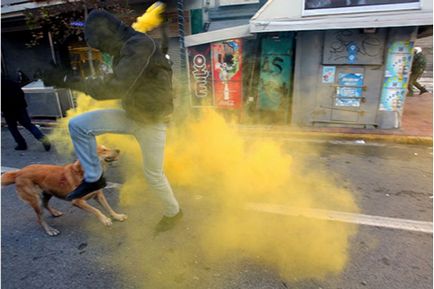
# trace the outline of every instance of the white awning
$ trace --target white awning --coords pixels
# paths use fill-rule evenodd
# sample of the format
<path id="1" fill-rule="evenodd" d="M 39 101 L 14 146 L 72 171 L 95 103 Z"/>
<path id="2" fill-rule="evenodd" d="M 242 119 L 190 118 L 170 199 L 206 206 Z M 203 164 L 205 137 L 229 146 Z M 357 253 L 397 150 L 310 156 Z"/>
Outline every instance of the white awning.
<path id="1" fill-rule="evenodd" d="M 379 5 L 375 5 L 364 7 L 358 7 L 334 9 L 320 9 L 313 12 L 304 9 L 305 1 L 301 0 L 270 0 L 250 19 L 250 33 L 285 31 L 320 30 L 333 29 L 369 28 L 392 27 L 415 26 L 433 25 L 433 9 L 432 0 L 420 0 L 420 2 L 407 4 Z"/>
<path id="2" fill-rule="evenodd" d="M 186 47 L 194 46 L 209 43 L 235 38 L 241 38 L 246 37 L 253 36 L 249 31 L 249 25 L 241 25 L 243 26 L 238 26 L 212 31 L 185 36 L 184 42 Z"/>
<path id="3" fill-rule="evenodd" d="M 30 1 L 14 1 L 10 0 L 8 1 L 1 1 L 1 12 L 2 18 L 16 17 L 17 16 L 23 15 L 23 11 L 30 9 L 36 9 L 41 7 L 57 5 L 62 4 L 65 2 L 61 0 L 53 1 L 38 2 Z"/>
<path id="4" fill-rule="evenodd" d="M 369 28 L 390 27 L 433 25 L 433 17 L 432 12 L 418 11 L 414 11 L 409 14 L 407 10 L 402 12 L 370 14 L 346 15 L 332 16 L 310 17 L 305 17 L 297 19 L 286 19 L 250 20 L 250 32 L 254 33 L 284 31 L 322 30 L 329 29 Z"/>

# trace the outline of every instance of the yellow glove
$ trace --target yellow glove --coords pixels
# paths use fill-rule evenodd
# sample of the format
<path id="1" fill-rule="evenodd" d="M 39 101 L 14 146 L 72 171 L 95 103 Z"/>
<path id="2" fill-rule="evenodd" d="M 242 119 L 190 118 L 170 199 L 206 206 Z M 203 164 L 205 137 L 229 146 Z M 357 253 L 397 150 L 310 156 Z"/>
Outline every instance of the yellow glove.
<path id="1" fill-rule="evenodd" d="M 137 31 L 144 33 L 149 31 L 157 27 L 163 22 L 163 18 L 162 13 L 164 12 L 165 8 L 165 4 L 161 2 L 157 1 L 159 2 L 156 2 L 148 8 L 144 14 L 136 19 L 136 22 L 132 24 L 132 28 L 136 30 Z"/>

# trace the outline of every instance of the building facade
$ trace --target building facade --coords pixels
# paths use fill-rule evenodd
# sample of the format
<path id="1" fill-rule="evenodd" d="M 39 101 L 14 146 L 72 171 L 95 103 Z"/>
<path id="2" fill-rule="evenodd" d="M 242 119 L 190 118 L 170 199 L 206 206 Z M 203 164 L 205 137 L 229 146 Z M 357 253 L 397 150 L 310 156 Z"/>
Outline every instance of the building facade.
<path id="1" fill-rule="evenodd" d="M 379 1 L 363 0 L 356 1 L 302 0 L 293 1 L 270 0 L 250 19 L 249 24 L 190 36 L 186 38 L 186 44 L 189 48 L 189 59 L 192 105 L 198 107 L 202 105 L 225 109 L 238 110 L 245 120 L 263 123 L 290 124 L 294 126 L 328 126 L 374 128 L 399 128 L 404 107 L 413 54 L 414 43 L 418 37 L 432 35 L 432 1 L 418 0 L 383 0 Z M 210 68 L 205 72 L 203 62 L 207 62 Z"/>

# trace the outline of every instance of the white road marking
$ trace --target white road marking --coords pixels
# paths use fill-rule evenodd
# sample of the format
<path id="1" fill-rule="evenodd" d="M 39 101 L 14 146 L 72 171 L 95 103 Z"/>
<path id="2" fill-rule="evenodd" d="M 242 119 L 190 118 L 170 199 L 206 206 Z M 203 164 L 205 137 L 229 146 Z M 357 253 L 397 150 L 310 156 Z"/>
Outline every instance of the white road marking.
<path id="1" fill-rule="evenodd" d="M 245 209 L 261 212 L 289 216 L 302 217 L 325 220 L 372 226 L 386 228 L 427 233 L 433 234 L 433 223 L 429 222 L 387 217 L 368 215 L 328 210 L 307 208 L 305 209 L 274 204 L 254 203 L 248 203 Z"/>
<path id="2" fill-rule="evenodd" d="M 247 203 L 245 209 L 259 212 L 298 217 L 303 217 L 324 220 L 349 223 L 377 227 L 419 232 L 433 234 L 433 222 L 418 221 L 406 219 L 394 218 L 362 214 L 344 212 L 328 210 L 306 208 L 308 209 L 297 208 L 275 204 L 253 203 Z M 1 173 L 18 170 L 17 168 L 5 167 L 1 166 Z M 119 188 L 122 184 L 109 182 L 106 188 Z"/>
<path id="3" fill-rule="evenodd" d="M 107 186 L 105 188 L 111 189 L 112 188 L 120 188 L 121 186 L 122 185 L 118 183 L 108 182 L 107 181 Z"/>
<path id="4" fill-rule="evenodd" d="M 6 172 L 20 170 L 17 168 L 7 167 L 1 166 L 1 172 L 2 174 Z"/>

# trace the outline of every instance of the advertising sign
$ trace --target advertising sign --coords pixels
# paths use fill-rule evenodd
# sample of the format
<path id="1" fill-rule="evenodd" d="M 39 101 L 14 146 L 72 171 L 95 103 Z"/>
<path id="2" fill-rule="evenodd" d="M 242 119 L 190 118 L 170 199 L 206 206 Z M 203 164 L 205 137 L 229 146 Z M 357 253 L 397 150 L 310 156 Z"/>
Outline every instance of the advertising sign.
<path id="1" fill-rule="evenodd" d="M 214 103 L 216 107 L 230 109 L 239 109 L 242 105 L 243 90 L 242 77 L 242 43 L 240 39 L 231 39 L 211 44 L 213 72 Z"/>
<path id="2" fill-rule="evenodd" d="M 339 73 L 338 80 L 337 94 L 335 106 L 343 106 L 360 107 L 360 98 L 362 97 L 363 89 L 362 91 L 363 81 L 363 74 L 359 73 Z"/>
<path id="3" fill-rule="evenodd" d="M 209 106 L 214 104 L 213 101 L 212 75 L 211 60 L 211 50 L 209 44 L 206 44 L 198 46 L 188 48 L 188 57 L 189 65 L 191 101 L 193 106 Z"/>
<path id="4" fill-rule="evenodd" d="M 292 33 L 286 37 L 282 36 L 280 37 L 274 36 L 263 38 L 261 44 L 262 48 L 261 63 L 259 87 L 259 97 L 258 108 L 266 110 L 276 111 L 281 108 L 283 97 L 288 96 L 292 70 L 292 50 L 293 42 Z"/>
<path id="5" fill-rule="evenodd" d="M 410 74 L 412 59 L 412 54 L 414 43 L 410 41 L 396 41 L 389 47 L 386 64 L 385 77 L 380 102 L 380 110 L 387 111 L 399 111 L 402 109 L 402 105 L 405 99 Z"/>
<path id="6" fill-rule="evenodd" d="M 323 66 L 322 79 L 322 83 L 331 84 L 335 82 L 335 78 L 336 68 L 335 66 Z"/>

